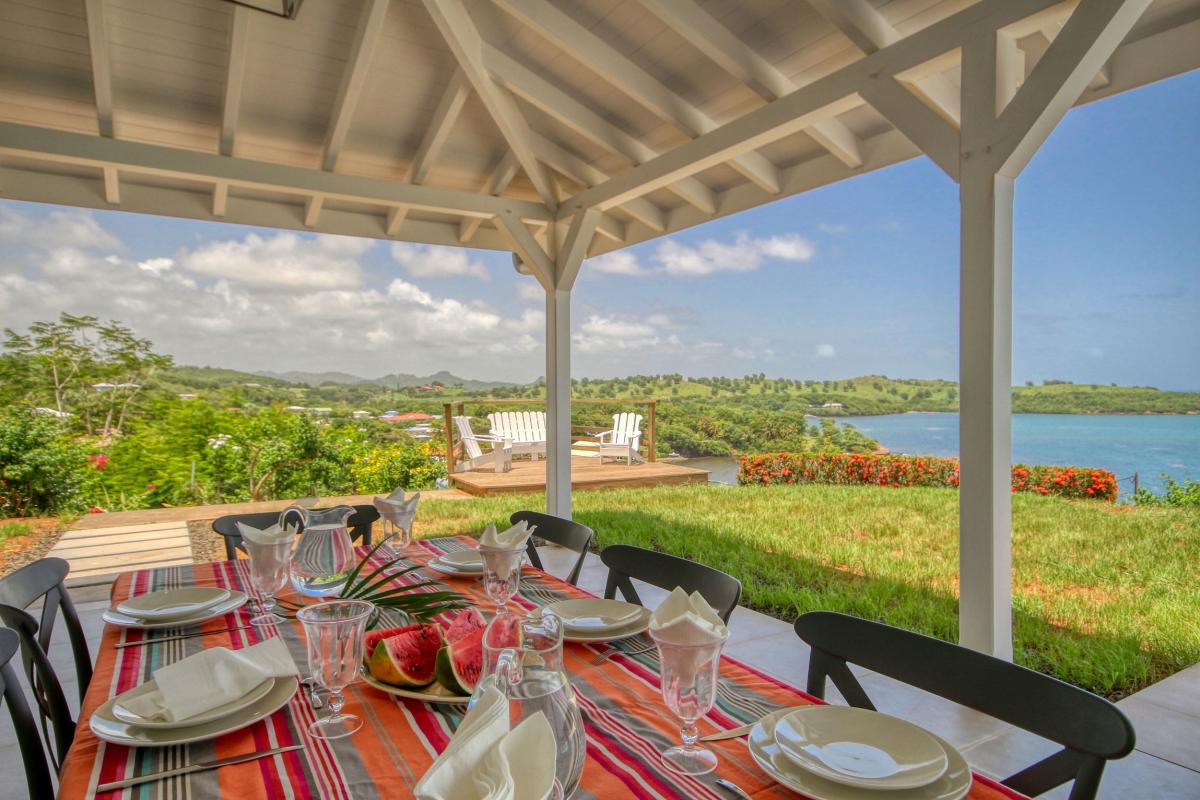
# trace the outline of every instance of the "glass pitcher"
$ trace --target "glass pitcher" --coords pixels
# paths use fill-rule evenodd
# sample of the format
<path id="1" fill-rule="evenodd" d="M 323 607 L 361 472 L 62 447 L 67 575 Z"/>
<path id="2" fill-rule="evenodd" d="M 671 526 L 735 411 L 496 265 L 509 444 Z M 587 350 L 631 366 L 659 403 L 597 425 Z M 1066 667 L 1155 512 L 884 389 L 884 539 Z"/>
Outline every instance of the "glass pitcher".
<path id="1" fill-rule="evenodd" d="M 586 742 L 581 713 L 563 663 L 563 629 L 559 616 L 539 609 L 528 614 L 505 613 L 496 616 L 485 631 L 483 642 L 483 671 L 471 704 L 490 686 L 494 685 L 509 699 L 511 725 L 515 726 L 528 716 L 541 710 L 549 723 L 556 741 L 555 786 L 549 797 L 553 800 L 569 797 L 579 784 L 586 758 Z"/>
<path id="2" fill-rule="evenodd" d="M 296 591 L 311 597 L 326 597 L 339 594 L 357 561 L 346 522 L 356 509 L 344 505 L 324 510 L 310 510 L 295 506 L 285 509 L 280 516 L 280 525 L 299 523 L 301 529 L 291 563 L 291 582 Z"/>

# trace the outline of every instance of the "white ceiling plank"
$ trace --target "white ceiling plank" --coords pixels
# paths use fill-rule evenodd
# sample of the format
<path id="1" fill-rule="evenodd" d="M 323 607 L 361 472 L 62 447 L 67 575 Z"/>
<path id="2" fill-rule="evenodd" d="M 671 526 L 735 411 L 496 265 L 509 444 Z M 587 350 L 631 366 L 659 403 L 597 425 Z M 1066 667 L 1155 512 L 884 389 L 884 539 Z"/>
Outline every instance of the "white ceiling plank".
<path id="1" fill-rule="evenodd" d="M 470 93 L 471 87 L 461 69 L 455 72 L 434 113 L 420 145 L 413 159 L 410 176 L 411 182 L 419 184 L 423 183 L 449 136 L 450 132 Z"/>
<path id="2" fill-rule="evenodd" d="M 0 153 L 38 160 L 92 166 L 115 166 L 126 172 L 179 178 L 210 186 L 215 182 L 225 182 L 232 186 L 253 187 L 303 196 L 318 194 L 326 198 L 386 206 L 405 205 L 418 209 L 485 218 L 510 210 L 526 222 L 544 225 L 550 218 L 547 209 L 539 203 L 462 191 L 414 185 L 388 180 L 350 175 L 182 149 L 17 124 L 0 122 Z"/>
<path id="3" fill-rule="evenodd" d="M 555 143 L 534 133 L 534 147 L 539 159 L 555 170 L 585 187 L 590 187 L 602 183 L 609 178 L 607 174 L 589 164 Z M 656 231 L 661 232 L 667 228 L 663 210 L 644 198 L 637 198 L 621 208 L 634 218 Z"/>
<path id="4" fill-rule="evenodd" d="M 224 155 L 233 155 L 245 75 L 248 58 L 251 20 L 253 15 L 249 8 L 240 5 L 233 7 L 228 56 L 222 106 L 219 152 Z"/>
<path id="5" fill-rule="evenodd" d="M 555 44 L 572 57 L 664 120 L 692 136 L 699 136 L 716 129 L 717 123 L 696 106 L 690 103 L 634 63 L 599 36 L 545 0 L 495 0 L 495 2 L 527 26 Z M 767 191 L 777 192 L 779 188 L 778 170 L 769 160 L 757 153 L 745 152 L 732 160 L 731 166 Z"/>
<path id="6" fill-rule="evenodd" d="M 317 225 L 324 201 L 324 197 L 313 195 L 306 200 L 303 221 L 306 228 L 314 229 Z"/>
<path id="7" fill-rule="evenodd" d="M 92 77 L 99 135 L 106 137 L 114 137 L 114 116 L 112 78 L 109 44 L 105 17 L 104 0 L 85 0 L 85 6 L 89 48 L 92 68 Z"/>
<path id="8" fill-rule="evenodd" d="M 995 159 L 998 166 L 996 172 L 1015 178 L 1110 58 L 1153 0 L 1081 0 L 1031 74 L 998 118 L 988 145 L 989 157 Z"/>
<path id="9" fill-rule="evenodd" d="M 520 166 L 513 151 L 509 151 L 493 170 L 482 193 L 488 195 L 497 195 L 502 194 L 519 170 Z M 477 217 L 467 217 L 461 221 L 459 229 L 459 243 L 466 244 L 472 240 L 484 219 Z"/>
<path id="10" fill-rule="evenodd" d="M 222 218 L 226 216 L 228 200 L 228 184 L 223 182 L 218 182 L 213 188 L 212 213 L 214 217 Z"/>
<path id="11" fill-rule="evenodd" d="M 702 8 L 693 0 L 639 0 L 642 4 L 676 32 L 728 73 L 769 102 L 794 91 L 798 86 Z M 827 119 L 820 122 L 806 132 L 823 147 L 849 166 L 861 165 L 857 136 L 837 119 Z"/>
<path id="12" fill-rule="evenodd" d="M 106 202 L 114 206 L 120 204 L 120 193 L 119 174 L 117 168 L 105 166 L 103 170 L 104 189 Z"/>
<path id="13" fill-rule="evenodd" d="M 557 198 L 548 175 L 531 150 L 529 125 L 521 114 L 514 99 L 503 92 L 493 81 L 483 64 L 483 43 L 474 23 L 461 0 L 424 0 L 425 6 L 469 81 L 497 125 L 521 166 L 548 208 L 557 208 Z"/>
<path id="14" fill-rule="evenodd" d="M 496 79 L 507 89 L 597 145 L 636 164 L 644 163 L 660 155 L 658 151 L 646 145 L 503 52 L 485 44 L 484 49 L 486 65 Z M 714 194 L 708 187 L 696 178 L 688 178 L 665 187 L 696 208 L 707 213 L 714 213 L 716 206 Z"/>
<path id="15" fill-rule="evenodd" d="M 323 149 L 322 166 L 325 170 L 334 170 L 343 148 L 365 83 L 370 64 L 383 29 L 383 24 L 389 5 L 389 0 L 364 0 L 355 38 L 343 74 Z"/>
<path id="16" fill-rule="evenodd" d="M 893 44 L 903 37 L 868 0 L 808 0 L 808 4 L 846 36 L 865 54 L 870 55 Z M 919 94 L 928 100 L 943 117 L 957 126 L 961 116 L 961 102 L 958 88 L 944 75 L 931 75 L 916 82 Z"/>
<path id="17" fill-rule="evenodd" d="M 967 38 L 1004 27 L 1056 4 L 1056 0 L 1009 0 L 1003 3 L 978 3 L 896 41 L 886 49 L 853 62 L 771 103 L 742 115 L 710 133 L 679 146 L 653 160 L 614 176 L 602 185 L 583 191 L 568 204 L 608 209 L 731 158 L 748 149 L 761 147 L 861 103 L 857 92 L 871 81 L 900 74 L 962 45 Z"/>

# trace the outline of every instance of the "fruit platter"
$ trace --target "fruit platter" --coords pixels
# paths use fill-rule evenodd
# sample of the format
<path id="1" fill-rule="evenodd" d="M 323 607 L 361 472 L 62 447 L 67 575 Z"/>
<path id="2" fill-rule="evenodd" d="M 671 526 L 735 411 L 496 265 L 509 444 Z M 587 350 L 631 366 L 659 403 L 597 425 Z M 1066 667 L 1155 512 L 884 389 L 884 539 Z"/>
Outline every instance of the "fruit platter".
<path id="1" fill-rule="evenodd" d="M 483 661 L 483 639 L 488 623 L 477 608 L 470 607 L 461 611 L 447 623 L 420 623 L 368 632 L 365 637 L 365 663 L 362 669 L 362 677 L 367 684 L 386 693 L 431 703 L 467 703 L 480 678 Z"/>

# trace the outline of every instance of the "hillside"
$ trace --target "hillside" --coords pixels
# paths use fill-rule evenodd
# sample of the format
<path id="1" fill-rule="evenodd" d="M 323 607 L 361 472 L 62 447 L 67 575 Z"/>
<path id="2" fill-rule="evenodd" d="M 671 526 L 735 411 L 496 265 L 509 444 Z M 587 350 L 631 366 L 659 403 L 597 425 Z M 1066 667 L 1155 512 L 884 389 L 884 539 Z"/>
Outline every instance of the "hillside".
<path id="1" fill-rule="evenodd" d="M 394 389 L 410 388 L 438 384 L 448 387 L 461 387 L 467 390 L 483 390 L 516 385 L 509 382 L 499 382 L 475 380 L 460 377 L 444 370 L 422 377 L 408 373 L 394 373 L 375 378 L 366 378 L 338 371 L 316 373 L 300 371 L 290 371 L 279 373 L 264 371 L 259 375 L 293 383 L 316 387 L 332 384 L 337 385 L 352 385 L 369 384 Z"/>

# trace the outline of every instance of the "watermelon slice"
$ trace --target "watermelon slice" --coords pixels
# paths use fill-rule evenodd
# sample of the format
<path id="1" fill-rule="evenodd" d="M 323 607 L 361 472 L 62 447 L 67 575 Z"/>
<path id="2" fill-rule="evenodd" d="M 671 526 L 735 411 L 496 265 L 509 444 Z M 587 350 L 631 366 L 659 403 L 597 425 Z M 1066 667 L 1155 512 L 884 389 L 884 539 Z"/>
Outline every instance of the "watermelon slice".
<path id="1" fill-rule="evenodd" d="M 373 654 L 378 643 L 383 640 L 402 633 L 419 628 L 421 624 L 409 624 L 411 625 L 401 626 L 367 632 L 364 638 L 364 651 L 368 658 Z"/>
<path id="2" fill-rule="evenodd" d="M 470 607 L 457 614 L 448 626 L 444 626 L 443 637 L 447 644 L 451 644 L 476 630 L 485 628 L 487 623 L 477 607 Z"/>
<path id="3" fill-rule="evenodd" d="M 442 644 L 441 629 L 435 624 L 417 624 L 405 628 L 399 633 L 377 642 L 368 662 L 368 668 L 372 676 L 385 683 L 406 687 L 423 687 L 433 682 L 437 657 Z"/>
<path id="4" fill-rule="evenodd" d="M 444 646 L 437 652 L 435 670 L 436 680 L 446 689 L 457 695 L 470 695 L 474 690 L 479 680 L 482 670 L 482 642 L 485 628 L 478 628 L 472 632 Z"/>

